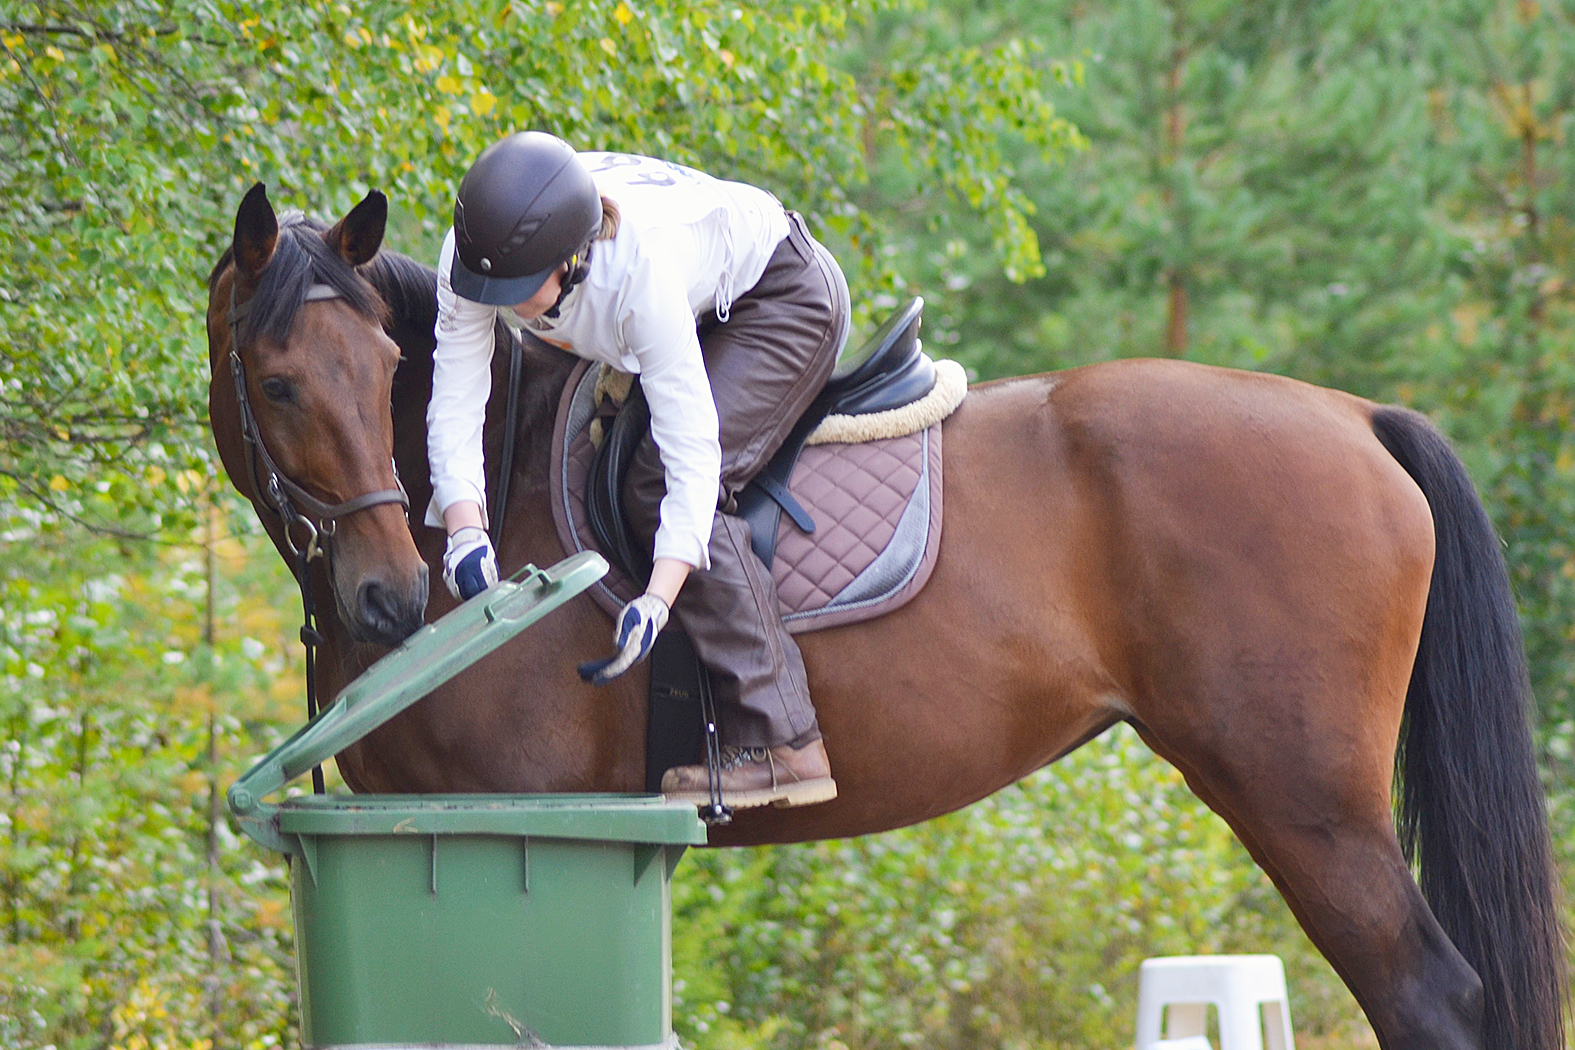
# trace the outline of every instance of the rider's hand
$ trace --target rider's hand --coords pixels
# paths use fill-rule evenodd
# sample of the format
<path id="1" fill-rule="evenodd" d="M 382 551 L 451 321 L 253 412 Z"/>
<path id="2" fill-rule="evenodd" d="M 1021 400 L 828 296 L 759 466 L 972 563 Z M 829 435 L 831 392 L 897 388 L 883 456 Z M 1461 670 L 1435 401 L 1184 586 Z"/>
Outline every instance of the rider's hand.
<path id="1" fill-rule="evenodd" d="M 465 601 L 499 581 L 495 553 L 485 530 L 472 526 L 458 529 L 449 535 L 444 560 L 444 581 L 451 594 Z"/>
<path id="2" fill-rule="evenodd" d="M 628 603 L 619 615 L 615 627 L 614 642 L 617 652 L 611 657 L 581 664 L 578 670 L 582 679 L 597 685 L 603 684 L 618 676 L 648 655 L 658 634 L 668 621 L 669 609 L 667 602 L 657 595 L 645 593 Z"/>

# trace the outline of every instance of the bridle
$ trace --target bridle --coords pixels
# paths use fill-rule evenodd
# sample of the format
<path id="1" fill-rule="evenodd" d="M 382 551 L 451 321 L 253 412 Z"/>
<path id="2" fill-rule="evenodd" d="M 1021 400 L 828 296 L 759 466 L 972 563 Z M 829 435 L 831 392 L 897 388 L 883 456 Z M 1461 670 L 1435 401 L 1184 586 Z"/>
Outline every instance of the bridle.
<path id="1" fill-rule="evenodd" d="M 234 280 L 232 276 L 228 321 L 231 332 L 229 359 L 240 415 L 241 431 L 246 447 L 245 460 L 255 500 L 281 518 L 285 543 L 296 557 L 292 568 L 302 595 L 303 619 L 300 636 L 304 646 L 308 717 L 313 720 L 318 712 L 315 673 L 315 649 L 326 641 L 315 626 L 315 605 L 309 581 L 310 562 L 321 555 L 331 569 L 331 543 L 338 519 L 370 507 L 393 502 L 409 508 L 409 499 L 394 464 L 395 488 L 371 491 L 333 505 L 318 499 L 281 471 L 266 448 L 250 402 L 244 366 L 239 353 L 241 323 L 255 305 L 255 297 L 237 305 Z M 305 302 L 343 298 L 340 292 L 328 284 L 314 282 L 306 292 Z M 321 765 L 313 768 L 314 793 L 323 794 L 325 789 Z M 305 544 L 296 544 L 295 529 L 305 527 Z"/>
<path id="2" fill-rule="evenodd" d="M 239 407 L 242 435 L 247 447 L 246 463 L 253 491 L 262 503 L 282 519 L 286 544 L 298 558 L 304 553 L 307 562 L 321 555 L 328 557 L 328 548 L 339 518 L 376 505 L 397 502 L 408 509 L 409 501 L 395 465 L 396 488 L 369 492 L 335 504 L 328 504 L 311 494 L 280 470 L 265 445 L 250 402 L 244 366 L 239 353 L 241 323 L 254 306 L 255 297 L 237 305 L 234 285 L 232 282 L 228 320 L 231 331 L 229 361 Z M 343 298 L 338 290 L 327 284 L 314 283 L 305 294 L 305 302 Z M 303 546 L 296 543 L 295 530 L 304 526 L 306 538 Z"/>

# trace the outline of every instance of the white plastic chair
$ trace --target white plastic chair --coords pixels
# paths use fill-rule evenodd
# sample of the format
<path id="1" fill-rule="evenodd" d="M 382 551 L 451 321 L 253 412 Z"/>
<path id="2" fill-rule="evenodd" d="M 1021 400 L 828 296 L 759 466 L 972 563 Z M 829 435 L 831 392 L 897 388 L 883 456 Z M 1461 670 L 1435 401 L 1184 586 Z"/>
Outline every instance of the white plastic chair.
<path id="1" fill-rule="evenodd" d="M 1147 960 L 1140 967 L 1136 1050 L 1164 1050 L 1163 1043 L 1205 1036 L 1208 1004 L 1217 1008 L 1221 1050 L 1295 1050 L 1283 965 L 1274 955 L 1166 956 Z M 1207 1047 L 1206 1038 L 1194 1046 Z"/>

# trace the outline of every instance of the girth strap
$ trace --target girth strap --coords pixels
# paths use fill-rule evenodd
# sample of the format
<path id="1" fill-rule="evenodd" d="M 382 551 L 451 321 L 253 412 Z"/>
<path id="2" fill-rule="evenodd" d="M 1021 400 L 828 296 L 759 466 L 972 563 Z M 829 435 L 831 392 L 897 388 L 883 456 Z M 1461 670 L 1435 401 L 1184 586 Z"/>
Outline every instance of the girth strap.
<path id="1" fill-rule="evenodd" d="M 491 489 L 493 506 L 489 516 L 491 541 L 495 550 L 501 546 L 512 475 L 515 450 L 517 444 L 520 390 L 523 365 L 523 346 L 520 337 L 510 337 L 510 358 L 503 438 L 497 480 Z"/>
<path id="2" fill-rule="evenodd" d="M 643 586 L 649 580 L 652 569 L 652 559 L 633 541 L 623 509 L 623 487 L 643 436 L 649 428 L 650 412 L 641 384 L 636 379 L 622 407 L 618 412 L 587 477 L 585 500 L 588 523 L 603 549 L 625 574 Z"/>

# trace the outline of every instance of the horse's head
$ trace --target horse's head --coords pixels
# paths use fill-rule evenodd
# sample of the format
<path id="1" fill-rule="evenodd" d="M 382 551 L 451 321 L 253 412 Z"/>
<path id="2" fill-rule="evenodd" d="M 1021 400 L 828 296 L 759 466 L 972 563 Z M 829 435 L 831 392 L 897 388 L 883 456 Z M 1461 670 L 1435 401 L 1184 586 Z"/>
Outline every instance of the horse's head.
<path id="1" fill-rule="evenodd" d="M 295 216 L 278 221 L 260 182 L 246 195 L 238 211 L 232 245 L 209 279 L 210 415 L 218 448 L 232 481 L 252 501 L 283 555 L 325 556 L 339 617 L 356 639 L 393 646 L 421 626 L 428 592 L 428 571 L 415 546 L 404 514 L 406 499 L 394 468 L 390 394 L 399 351 L 383 329 L 384 303 L 356 268 L 375 257 L 384 235 L 387 200 L 375 190 L 332 228 Z"/>

